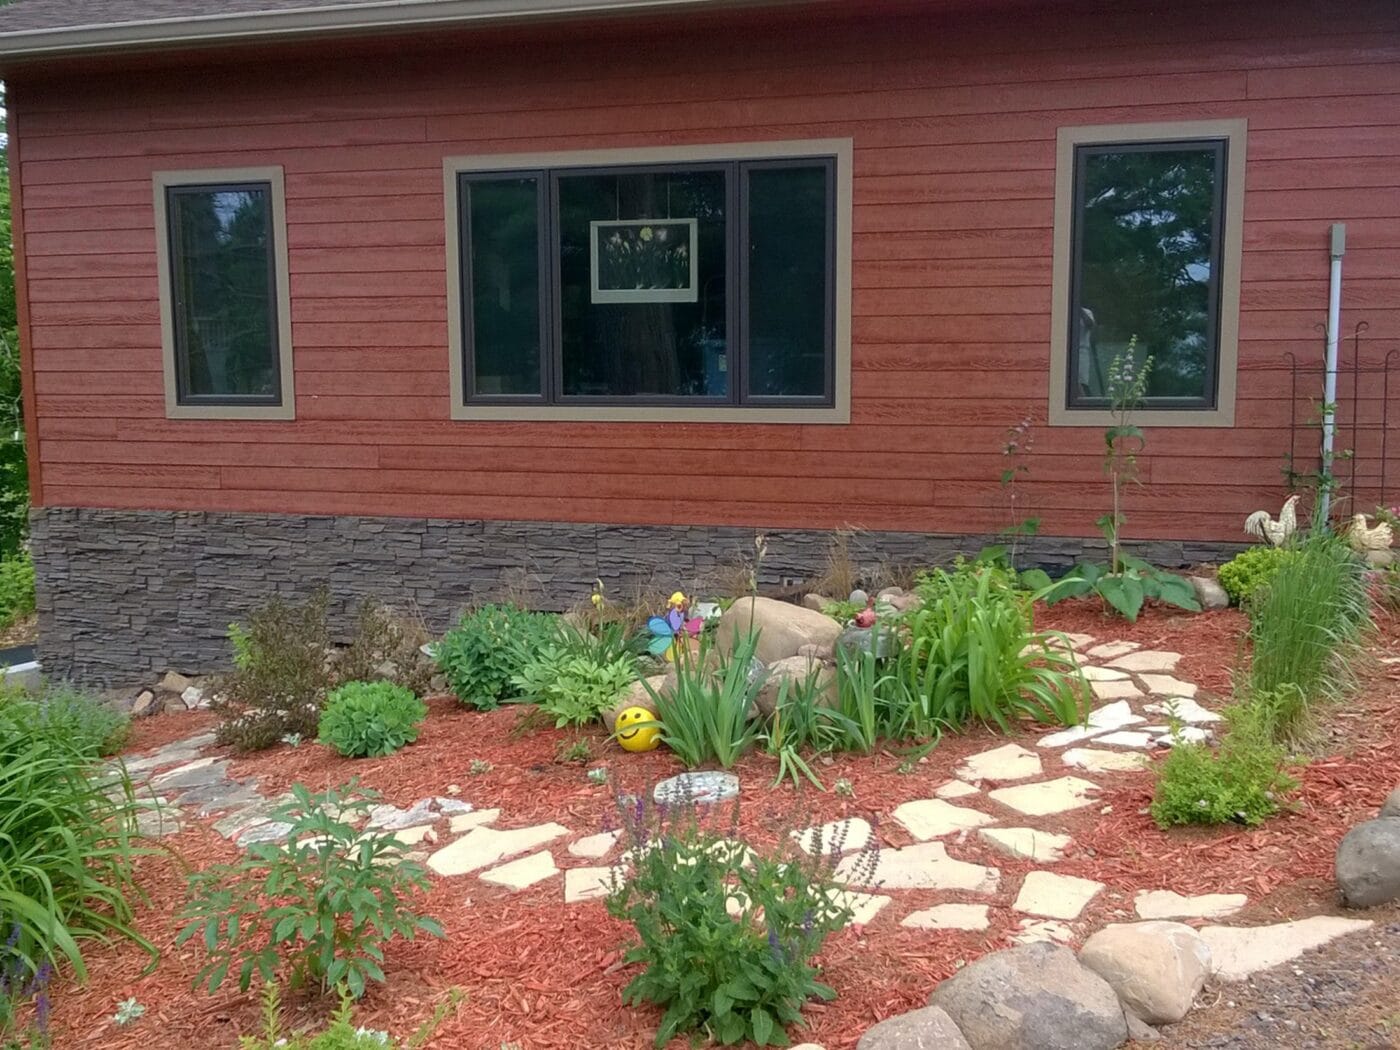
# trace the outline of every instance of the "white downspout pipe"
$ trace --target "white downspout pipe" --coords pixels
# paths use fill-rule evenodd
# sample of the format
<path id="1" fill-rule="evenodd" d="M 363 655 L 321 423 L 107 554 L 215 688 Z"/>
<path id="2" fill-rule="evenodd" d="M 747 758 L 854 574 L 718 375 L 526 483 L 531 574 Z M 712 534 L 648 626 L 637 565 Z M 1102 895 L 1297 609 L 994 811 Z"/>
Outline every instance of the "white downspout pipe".
<path id="1" fill-rule="evenodd" d="M 1335 446 L 1337 382 L 1340 335 L 1340 315 L 1342 284 L 1342 261 L 1345 250 L 1346 224 L 1336 223 L 1331 226 L 1329 296 L 1322 424 L 1321 468 L 1324 482 L 1317 510 L 1319 524 L 1325 524 L 1329 518 L 1331 499 L 1331 480 Z"/>

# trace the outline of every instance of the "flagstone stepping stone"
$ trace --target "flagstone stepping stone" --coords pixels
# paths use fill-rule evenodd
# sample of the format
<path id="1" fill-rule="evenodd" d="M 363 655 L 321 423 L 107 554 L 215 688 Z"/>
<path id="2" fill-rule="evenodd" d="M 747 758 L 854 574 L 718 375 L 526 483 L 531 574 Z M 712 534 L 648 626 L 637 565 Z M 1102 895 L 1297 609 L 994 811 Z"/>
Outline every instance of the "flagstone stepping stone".
<path id="1" fill-rule="evenodd" d="M 829 890 L 827 896 L 835 905 L 849 908 L 852 912 L 851 925 L 867 925 L 885 907 L 893 900 L 889 896 L 874 894 L 865 894 L 853 891 Z"/>
<path id="2" fill-rule="evenodd" d="M 954 903 L 939 905 L 911 913 L 901 921 L 901 926 L 918 929 L 981 931 L 989 928 L 988 905 L 979 905 Z"/>
<path id="3" fill-rule="evenodd" d="M 492 823 L 499 818 L 501 811 L 498 807 L 458 815 L 451 817 L 449 823 L 449 827 L 452 834 L 461 834 L 477 827 Z"/>
<path id="4" fill-rule="evenodd" d="M 436 798 L 426 798 L 417 801 L 406 810 L 390 805 L 378 805 L 371 809 L 367 827 L 376 829 L 394 831 L 419 825 L 435 823 L 447 810 L 441 810 Z M 457 812 L 470 812 L 473 807 L 469 804 L 447 798 L 447 801 L 460 808 Z"/>
<path id="5" fill-rule="evenodd" d="M 397 830 L 392 836 L 401 846 L 410 847 L 421 843 L 433 830 L 432 824 L 426 824 Z"/>
<path id="6" fill-rule="evenodd" d="M 1204 707 L 1188 696 L 1173 697 L 1161 702 L 1149 703 L 1144 706 L 1144 711 L 1150 714 L 1156 714 L 1188 723 L 1205 724 L 1222 721 L 1219 714 Z"/>
<path id="7" fill-rule="evenodd" d="M 1025 878 L 1013 906 L 1018 911 L 1039 917 L 1066 920 L 1076 919 L 1086 906 L 1104 887 L 1102 883 L 1078 877 L 1042 871 L 1031 871 Z"/>
<path id="8" fill-rule="evenodd" d="M 790 836 L 805 853 L 812 854 L 818 852 L 825 854 L 850 852 L 864 849 L 873 837 L 873 828 L 865 819 L 854 817 L 799 831 L 790 832 Z"/>
<path id="9" fill-rule="evenodd" d="M 1109 661 L 1112 667 L 1137 673 L 1150 673 L 1169 674 L 1174 671 L 1181 658 L 1179 653 L 1163 651 L 1145 650 L 1129 653 Z"/>
<path id="10" fill-rule="evenodd" d="M 1159 734 L 1152 739 L 1153 746 L 1171 748 L 1179 738 L 1182 743 L 1198 744 L 1204 744 L 1212 741 L 1212 732 L 1199 726 L 1185 725 L 1173 732 L 1170 727 L 1157 726 L 1147 727 L 1145 731 L 1150 733 L 1155 732 Z"/>
<path id="11" fill-rule="evenodd" d="M 136 833 L 139 837 L 153 839 L 166 837 L 180 833 L 184 829 L 175 810 L 165 807 L 155 808 L 143 807 L 137 815 Z"/>
<path id="12" fill-rule="evenodd" d="M 996 818 L 972 809 L 955 806 L 938 798 L 905 802 L 893 810 L 892 817 L 917 839 L 925 840 L 994 823 Z"/>
<path id="13" fill-rule="evenodd" d="M 504 831 L 482 826 L 472 829 L 463 837 L 435 852 L 428 858 L 428 866 L 440 875 L 448 876 L 465 874 L 490 867 L 506 857 L 529 850 L 568 834 L 568 829 L 553 822 L 541 825 Z"/>
<path id="14" fill-rule="evenodd" d="M 1132 681 L 1090 681 L 1090 687 L 1097 700 L 1107 701 L 1142 698 L 1144 694 Z"/>
<path id="15" fill-rule="evenodd" d="M 255 789 L 244 784 L 230 783 L 235 789 L 231 792 L 217 795 L 209 801 L 199 806 L 196 814 L 201 818 L 253 806 L 264 801 L 263 796 Z M 188 804 L 186 795 L 181 795 L 177 801 L 182 805 Z"/>
<path id="16" fill-rule="evenodd" d="M 608 831 L 589 836 L 578 840 L 568 845 L 567 849 L 570 854 L 580 857 L 594 859 L 602 857 L 612 850 L 620 837 L 621 831 Z"/>
<path id="17" fill-rule="evenodd" d="M 954 780 L 935 789 L 934 794 L 938 797 L 944 799 L 953 799 L 965 797 L 979 793 L 979 788 L 958 780 Z"/>
<path id="18" fill-rule="evenodd" d="M 874 868 L 860 855 L 848 856 L 837 865 L 834 876 L 841 881 L 884 889 L 930 889 L 955 890 L 984 894 L 995 893 L 1001 876 L 997 869 L 956 860 L 948 856 L 944 844 L 940 842 L 929 842 L 892 850 L 881 850 Z"/>
<path id="19" fill-rule="evenodd" d="M 1246 905 L 1248 898 L 1243 894 L 1210 894 L 1195 896 L 1184 896 L 1168 890 L 1139 891 L 1134 900 L 1135 910 L 1139 917 L 1146 920 L 1169 919 L 1198 919 L 1221 918 L 1235 913 Z"/>
<path id="20" fill-rule="evenodd" d="M 1199 688 L 1193 683 L 1183 681 L 1170 675 L 1148 674 L 1143 674 L 1138 676 L 1140 682 L 1151 694 L 1167 697 L 1179 697 L 1194 698 Z"/>
<path id="21" fill-rule="evenodd" d="M 622 878 L 622 868 L 606 867 L 595 867 L 571 868 L 564 871 L 565 880 L 564 897 L 566 903 L 575 903 L 607 896 L 612 891 L 614 880 Z"/>
<path id="22" fill-rule="evenodd" d="M 653 801 L 659 804 L 673 805 L 714 803 L 734 798 L 739 794 L 739 778 L 731 773 L 716 771 L 685 772 L 659 782 L 653 790 Z"/>
<path id="23" fill-rule="evenodd" d="M 1042 737 L 1037 742 L 1037 746 L 1042 748 L 1068 746 L 1103 733 L 1143 723 L 1145 719 L 1135 714 L 1127 700 L 1120 700 L 1091 711 L 1085 724 L 1074 726 L 1053 734 Z"/>
<path id="24" fill-rule="evenodd" d="M 253 826 L 268 823 L 271 819 L 270 814 L 287 799 L 284 795 L 276 799 L 263 799 L 242 809 L 234 811 L 213 824 L 214 830 L 226 839 L 234 839 L 244 830 Z"/>
<path id="25" fill-rule="evenodd" d="M 1146 749 L 1152 746 L 1154 739 L 1153 734 L 1147 731 L 1134 731 L 1129 730 L 1111 733 L 1093 739 L 1093 744 L 1141 749 Z"/>
<path id="26" fill-rule="evenodd" d="M 1141 648 L 1140 643 L 1128 641 L 1112 641 L 1087 650 L 1086 655 L 1093 659 L 1106 661 L 1127 655 Z"/>
<path id="27" fill-rule="evenodd" d="M 1040 759 L 1035 753 L 1013 743 L 1009 743 L 1004 746 L 968 757 L 955 771 L 955 775 L 965 781 L 977 781 L 986 780 L 1001 781 L 1018 780 L 1040 775 L 1042 771 Z"/>
<path id="28" fill-rule="evenodd" d="M 542 850 L 483 872 L 479 877 L 485 881 L 519 891 L 558 874 L 559 870 L 555 865 L 551 853 L 547 850 Z"/>
<path id="29" fill-rule="evenodd" d="M 1089 665 L 1081 668 L 1081 674 L 1088 682 L 1112 682 L 1127 681 L 1131 678 L 1127 672 L 1099 666 Z"/>
<path id="30" fill-rule="evenodd" d="M 1343 935 L 1368 929 L 1374 924 L 1369 920 L 1357 920 L 1326 916 L 1316 916 L 1311 918 L 1261 927 L 1206 926 L 1198 932 L 1211 950 L 1213 975 L 1222 980 L 1237 981 L 1292 960 L 1307 951 L 1327 943 Z"/>
<path id="31" fill-rule="evenodd" d="M 1059 921 L 1026 919 L 1021 921 L 1019 930 L 1010 937 L 1012 944 L 1023 945 L 1047 942 L 1051 943 L 1068 944 L 1073 940 L 1074 932 L 1071 927 Z"/>
<path id="32" fill-rule="evenodd" d="M 1019 812 L 1033 816 L 1042 816 L 1066 812 L 1090 805 L 1093 801 L 1089 794 L 1098 790 L 1097 784 L 1071 776 L 1067 776 L 1054 780 L 1022 785 L 997 790 L 989 793 L 990 798 Z"/>
<path id="33" fill-rule="evenodd" d="M 1062 758 L 1066 765 L 1092 772 L 1129 772 L 1141 770 L 1150 765 L 1150 759 L 1145 755 L 1102 750 L 1090 748 L 1074 748 L 1063 753 Z M 1120 736 L 1131 734 L 1114 734 Z"/>
<path id="34" fill-rule="evenodd" d="M 152 787 L 161 791 L 174 791 L 202 787 L 227 780 L 228 761 L 217 761 L 212 758 L 201 758 L 154 777 L 149 781 Z"/>
<path id="35" fill-rule="evenodd" d="M 984 828 L 978 830 L 978 837 L 990 847 L 1016 859 L 1027 859 L 1042 863 L 1053 863 L 1063 859 L 1063 852 L 1072 842 L 1071 837 L 1030 828 Z"/>
<path id="36" fill-rule="evenodd" d="M 1068 642 L 1074 649 L 1081 649 L 1094 643 L 1096 639 L 1091 635 L 1072 632 L 1062 632 L 1064 640 Z"/>
<path id="37" fill-rule="evenodd" d="M 264 821 L 245 828 L 237 834 L 234 840 L 236 845 L 243 849 L 256 844 L 281 842 L 289 836 L 294 827 L 289 823 L 277 821 Z"/>

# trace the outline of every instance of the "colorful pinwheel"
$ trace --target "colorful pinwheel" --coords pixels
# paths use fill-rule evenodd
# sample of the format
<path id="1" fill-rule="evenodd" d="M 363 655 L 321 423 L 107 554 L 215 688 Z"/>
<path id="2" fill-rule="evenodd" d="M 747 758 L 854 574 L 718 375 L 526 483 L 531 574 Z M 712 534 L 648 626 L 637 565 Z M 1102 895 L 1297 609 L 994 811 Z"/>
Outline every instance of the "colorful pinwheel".
<path id="1" fill-rule="evenodd" d="M 699 635 L 705 623 L 702 617 L 688 617 L 689 601 L 682 592 L 675 592 L 668 601 L 668 610 L 664 617 L 651 617 L 648 622 L 648 627 L 653 637 L 648 650 L 655 656 L 664 655 L 667 661 L 674 662 L 679 647 L 687 636 L 694 637 Z"/>

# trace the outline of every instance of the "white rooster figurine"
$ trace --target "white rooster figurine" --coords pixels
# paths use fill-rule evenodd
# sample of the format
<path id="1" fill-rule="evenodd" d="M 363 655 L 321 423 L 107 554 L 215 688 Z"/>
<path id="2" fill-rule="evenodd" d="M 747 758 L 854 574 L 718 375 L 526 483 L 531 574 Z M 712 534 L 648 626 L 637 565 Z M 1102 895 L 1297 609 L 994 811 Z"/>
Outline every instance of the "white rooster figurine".
<path id="1" fill-rule="evenodd" d="M 1347 541 L 1354 550 L 1364 555 L 1368 553 L 1386 551 L 1391 547 L 1393 540 L 1392 526 L 1382 519 L 1373 527 L 1368 527 L 1366 515 L 1359 513 L 1353 516 L 1351 526 L 1347 532 Z"/>
<path id="2" fill-rule="evenodd" d="M 1284 503 L 1277 522 L 1265 510 L 1256 511 L 1247 518 L 1244 526 L 1245 532 L 1264 540 L 1276 547 L 1281 546 L 1289 540 L 1297 530 L 1296 506 L 1301 496 L 1295 494 L 1289 497 Z"/>

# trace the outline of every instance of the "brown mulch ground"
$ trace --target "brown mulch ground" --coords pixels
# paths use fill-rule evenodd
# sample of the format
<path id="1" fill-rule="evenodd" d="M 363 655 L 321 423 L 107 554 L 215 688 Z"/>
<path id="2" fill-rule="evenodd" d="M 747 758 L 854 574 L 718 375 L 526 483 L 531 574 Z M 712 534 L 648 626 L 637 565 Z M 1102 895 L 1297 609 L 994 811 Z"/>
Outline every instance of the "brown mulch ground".
<path id="1" fill-rule="evenodd" d="M 448 939 L 397 945 L 389 950 L 387 985 L 374 988 L 357 1009 L 357 1023 L 410 1032 L 447 987 L 461 987 L 469 998 L 430 1046 L 490 1050 L 515 1040 L 526 1050 L 623 1050 L 650 1046 L 657 1013 L 620 1006 L 620 992 L 632 973 L 618 962 L 629 928 L 608 917 L 601 901 L 563 907 L 557 878 L 515 895 L 470 878 L 436 881 L 422 908 L 442 920 Z M 1068 819 L 1076 844 L 1057 870 L 1110 883 L 1083 917 L 1089 927 L 1129 917 L 1134 890 L 1169 887 L 1182 893 L 1246 891 L 1253 900 L 1245 918 L 1263 922 L 1333 908 L 1330 874 L 1335 844 L 1349 825 L 1370 815 L 1400 776 L 1400 666 L 1362 667 L 1363 691 L 1343 709 L 1330 714 L 1325 756 L 1303 770 L 1296 808 L 1260 828 L 1160 832 L 1146 814 L 1151 781 L 1137 773 L 1095 777 L 1104 787 L 1101 802 Z M 616 824 L 612 789 L 590 784 L 583 766 L 557 763 L 557 747 L 577 736 L 551 729 L 513 736 L 518 711 L 472 712 L 435 698 L 420 741 L 390 759 L 350 761 L 314 744 L 233 761 L 234 776 L 257 776 L 268 795 L 298 781 L 317 791 L 355 776 L 401 806 L 459 784 L 463 800 L 503 809 L 500 828 L 556 820 L 582 835 Z M 193 826 L 140 862 L 141 882 L 151 897 L 138 916 L 138 927 L 163 951 L 159 969 L 143 974 L 148 959 L 128 944 L 92 948 L 87 955 L 93 979 L 85 988 L 64 981 L 54 994 L 55 1046 L 112 1050 L 231 1047 L 257 1024 L 256 997 L 226 988 L 213 996 L 189 990 L 202 955 L 172 945 L 186 870 L 232 856 L 232 848 L 206 827 Z M 1032 865 L 989 853 L 974 838 L 949 845 L 953 856 L 1000 867 L 1003 887 L 990 900 L 993 926 L 986 934 L 912 931 L 898 925 L 904 914 L 951 895 L 904 893 L 864 928 L 851 928 L 830 939 L 821 961 L 838 1000 L 808 1007 L 809 1038 L 832 1050 L 850 1050 L 862 1030 L 886 1016 L 924 1005 L 929 990 L 966 960 L 1003 946 L 1020 917 L 1010 909 L 1021 876 Z M 900 753 L 837 757 L 815 767 L 827 786 L 843 776 L 854 786 L 855 798 L 770 786 L 777 768 L 763 755 L 741 761 L 740 832 L 769 843 L 789 828 L 857 814 L 875 822 L 886 845 L 906 845 L 901 827 L 875 820 L 903 801 L 928 797 L 966 755 L 995 746 L 1002 738 L 980 730 L 947 738 L 910 772 L 900 772 Z M 1227 693 L 1245 621 L 1232 611 L 1190 616 L 1153 608 L 1134 625 L 1106 619 L 1095 604 L 1078 600 L 1042 613 L 1040 625 L 1183 652 L 1180 674 L 1200 684 L 1207 703 Z M 598 730 L 582 733 L 621 791 L 638 791 L 681 768 L 666 751 L 628 756 Z M 160 715 L 137 724 L 130 750 L 144 750 L 212 726 L 209 714 Z M 133 995 L 148 1007 L 146 1018 L 126 1030 L 109 1022 L 117 1001 Z M 1400 653 L 1400 629 L 1388 620 L 1376 646 Z M 326 1005 L 292 1002 L 293 1019 L 307 1022 Z M 556 849 L 556 863 L 570 867 L 591 864 Z M 490 762 L 490 771 L 474 777 L 467 771 L 474 758 Z"/>

